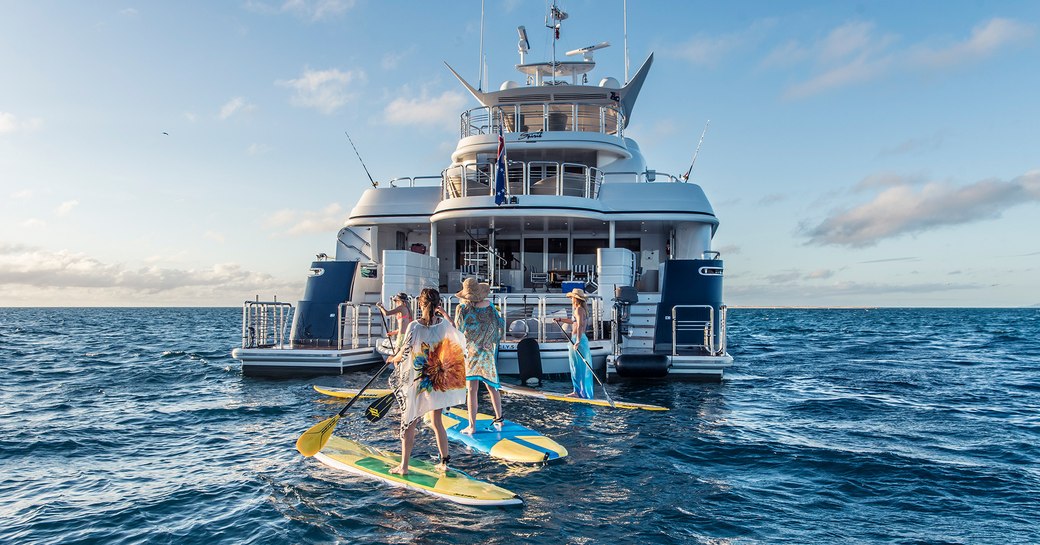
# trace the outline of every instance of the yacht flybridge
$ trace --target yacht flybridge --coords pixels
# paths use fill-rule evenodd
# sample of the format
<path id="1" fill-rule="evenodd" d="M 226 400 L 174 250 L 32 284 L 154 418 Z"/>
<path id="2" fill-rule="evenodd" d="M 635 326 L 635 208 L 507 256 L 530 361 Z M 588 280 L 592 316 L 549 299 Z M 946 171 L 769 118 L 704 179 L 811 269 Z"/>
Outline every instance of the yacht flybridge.
<path id="1" fill-rule="evenodd" d="M 232 351 L 247 375 L 338 373 L 381 362 L 387 350 L 379 348 L 386 332 L 397 329 L 397 323 L 385 323 L 375 305 L 402 291 L 414 297 L 423 287 L 438 287 L 451 314 L 463 279 L 473 276 L 493 286 L 493 301 L 507 322 L 499 357 L 499 372 L 510 376 L 529 372 L 531 338 L 538 343 L 534 358 L 544 374 L 569 373 L 567 338 L 551 318 L 570 315 L 569 291 L 579 287 L 589 294 L 590 340 L 594 366 L 612 378 L 675 378 L 720 379 L 733 360 L 726 350 L 726 309 L 722 299 L 723 262 L 710 245 L 719 222 L 701 187 L 681 177 L 649 169 L 636 142 L 625 136 L 640 91 L 653 62 L 652 54 L 625 85 L 608 76 L 590 85 L 594 52 L 610 45 L 606 42 L 566 53 L 573 60 L 526 63 L 526 32 L 520 27 L 520 81 L 505 81 L 498 91 L 481 91 L 448 67 L 479 105 L 459 115 L 459 140 L 448 165 L 439 175 L 398 178 L 364 192 L 337 235 L 335 259 L 323 257 L 311 263 L 306 293 L 298 305 L 250 300 L 243 307 L 242 346 Z M 552 15 L 555 42 L 564 14 L 554 7 Z"/>

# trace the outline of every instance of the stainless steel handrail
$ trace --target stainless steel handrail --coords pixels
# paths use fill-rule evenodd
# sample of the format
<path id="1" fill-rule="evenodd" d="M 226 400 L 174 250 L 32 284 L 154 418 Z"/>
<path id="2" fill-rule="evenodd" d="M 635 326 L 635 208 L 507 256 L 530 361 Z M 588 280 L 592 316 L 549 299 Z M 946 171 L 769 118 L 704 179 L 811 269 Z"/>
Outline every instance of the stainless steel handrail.
<path id="1" fill-rule="evenodd" d="M 604 172 L 598 168 L 578 163 L 564 163 L 548 161 L 508 161 L 505 184 L 507 196 L 522 195 L 563 196 L 590 198 L 597 198 L 605 177 Z M 495 192 L 493 164 L 467 163 L 446 168 L 442 172 L 442 199 L 478 196 L 493 196 Z M 539 192 L 539 188 L 534 187 L 537 181 L 552 187 L 546 192 Z M 568 191 L 574 185 L 567 182 L 578 180 L 578 195 Z"/>
<path id="2" fill-rule="evenodd" d="M 285 342 L 285 330 L 292 314 L 293 306 L 289 303 L 273 301 L 257 301 L 244 301 L 242 313 L 242 348 L 254 348 L 266 346 L 283 346 Z"/>
<path id="3" fill-rule="evenodd" d="M 625 124 L 624 114 L 619 108 L 600 104 L 577 102 L 531 102 L 475 108 L 463 112 L 460 116 L 460 137 L 497 134 L 501 128 L 503 133 L 533 133 L 547 131 L 591 132 L 622 137 Z"/>
<path id="4" fill-rule="evenodd" d="M 350 327 L 350 348 L 355 349 L 361 347 L 360 338 L 361 329 L 359 328 L 362 309 L 367 313 L 365 324 L 367 328 L 365 332 L 366 341 L 365 346 L 370 347 L 374 346 L 372 333 L 373 325 L 373 311 L 374 305 L 366 303 L 343 302 L 337 306 L 337 343 L 338 349 L 344 349 L 344 334 L 348 326 Z"/>
<path id="5" fill-rule="evenodd" d="M 714 332 L 714 307 L 711 305 L 676 305 L 671 308 L 672 326 L 672 356 L 678 356 L 677 341 L 677 335 L 678 331 L 695 331 L 701 328 L 704 332 L 703 348 L 713 355 L 717 354 L 714 344 L 715 339 Z M 678 309 L 683 308 L 708 308 L 708 319 L 706 322 L 702 320 L 686 320 L 682 321 L 678 320 Z"/>

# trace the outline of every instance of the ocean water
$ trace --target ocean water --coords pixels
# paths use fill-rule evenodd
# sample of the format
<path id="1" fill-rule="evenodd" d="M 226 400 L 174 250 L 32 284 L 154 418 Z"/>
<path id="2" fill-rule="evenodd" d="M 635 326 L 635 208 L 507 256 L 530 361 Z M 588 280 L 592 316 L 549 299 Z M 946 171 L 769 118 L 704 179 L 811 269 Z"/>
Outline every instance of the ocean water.
<path id="1" fill-rule="evenodd" d="M 738 364 L 722 384 L 609 384 L 613 398 L 670 405 L 669 413 L 612 410 L 504 396 L 506 416 L 552 436 L 572 452 L 568 461 L 540 468 L 510 467 L 452 445 L 454 466 L 517 492 L 526 502 L 517 508 L 463 507 L 333 470 L 293 450 L 298 435 L 342 406 L 313 392 L 310 385 L 361 386 L 370 373 L 283 380 L 244 378 L 228 352 L 239 340 L 239 309 L 0 309 L 0 544 L 531 543 L 1040 543 L 1040 309 L 730 310 L 730 350 Z M 396 450 L 396 412 L 372 425 L 353 410 L 339 424 L 338 433 Z M 436 456 L 431 432 L 417 438 L 416 456 Z M 548 386 L 563 391 L 568 385 L 558 380 Z"/>

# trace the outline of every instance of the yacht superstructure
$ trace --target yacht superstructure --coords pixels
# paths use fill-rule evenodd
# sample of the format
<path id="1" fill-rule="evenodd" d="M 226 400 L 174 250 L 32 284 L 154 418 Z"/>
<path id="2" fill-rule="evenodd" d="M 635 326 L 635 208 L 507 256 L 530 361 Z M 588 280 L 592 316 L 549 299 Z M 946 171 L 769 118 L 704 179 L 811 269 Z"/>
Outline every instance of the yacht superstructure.
<path id="1" fill-rule="evenodd" d="M 625 136 L 640 91 L 654 61 L 651 54 L 625 85 L 608 76 L 590 85 L 594 51 L 609 46 L 606 42 L 568 52 L 569 60 L 528 63 L 526 32 L 520 27 L 520 81 L 505 81 L 497 91 L 480 91 L 447 66 L 478 104 L 459 116 L 459 139 L 448 166 L 438 175 L 399 178 L 365 191 L 338 232 L 335 258 L 313 261 L 305 297 L 296 307 L 282 303 L 247 302 L 243 310 L 243 346 L 233 352 L 247 374 L 274 374 L 299 371 L 340 372 L 381 361 L 380 339 L 397 324 L 385 324 L 374 305 L 401 291 L 415 296 L 424 287 L 439 288 L 451 313 L 463 279 L 473 276 L 493 287 L 493 300 L 506 320 L 506 334 L 500 348 L 499 373 L 524 375 L 521 340 L 535 339 L 542 373 L 569 373 L 566 336 L 551 318 L 570 315 L 569 290 L 582 287 L 589 295 L 590 339 L 594 367 L 614 378 L 720 378 L 733 359 L 726 352 L 726 309 L 722 299 L 723 262 L 710 245 L 719 222 L 701 187 L 680 177 L 649 169 L 636 142 Z M 555 28 L 567 16 L 553 6 Z"/>

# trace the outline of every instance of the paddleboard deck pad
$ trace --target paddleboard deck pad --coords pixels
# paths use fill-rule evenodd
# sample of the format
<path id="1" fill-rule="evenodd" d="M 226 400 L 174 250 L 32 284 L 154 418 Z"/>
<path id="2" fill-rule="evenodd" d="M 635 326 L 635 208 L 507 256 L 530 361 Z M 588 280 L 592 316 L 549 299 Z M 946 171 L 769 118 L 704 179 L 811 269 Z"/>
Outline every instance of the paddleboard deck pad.
<path id="1" fill-rule="evenodd" d="M 381 481 L 395 487 L 408 488 L 464 505 L 481 506 L 497 506 L 522 504 L 522 500 L 514 493 L 490 483 L 475 479 L 464 473 L 450 468 L 445 472 L 438 471 L 434 464 L 413 458 L 409 460 L 409 473 L 403 476 L 390 473 L 390 469 L 400 464 L 400 455 L 365 445 L 355 441 L 333 435 L 323 449 L 313 457 L 331 467 Z"/>
<path id="2" fill-rule="evenodd" d="M 355 388 L 340 388 L 315 385 L 312 387 L 318 392 L 326 395 L 343 398 L 352 398 L 357 396 L 359 389 Z M 363 399 L 368 398 L 375 398 L 382 397 L 393 392 L 389 389 L 382 389 L 368 388 L 359 396 Z"/>
<path id="3" fill-rule="evenodd" d="M 508 462 L 519 463 L 543 463 L 558 460 L 568 455 L 566 448 L 547 437 L 526 427 L 504 419 L 501 431 L 494 429 L 492 415 L 477 414 L 474 434 L 462 434 L 461 431 L 468 426 L 468 414 L 465 409 L 452 408 L 442 412 L 442 421 L 446 429 L 449 439 L 463 443 L 474 450 Z"/>
<path id="4" fill-rule="evenodd" d="M 592 405 L 610 407 L 610 402 L 605 399 L 585 399 L 574 397 L 570 397 L 563 394 L 542 391 L 521 386 L 514 386 L 505 384 L 501 384 L 499 389 L 503 392 L 516 395 L 559 401 Z M 655 405 L 620 401 L 614 400 L 614 408 L 631 409 L 639 409 L 653 411 L 665 411 L 670 410 L 666 407 Z"/>

